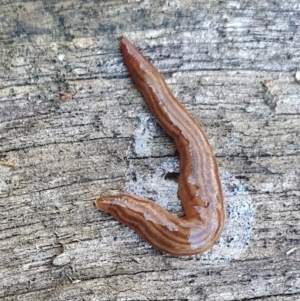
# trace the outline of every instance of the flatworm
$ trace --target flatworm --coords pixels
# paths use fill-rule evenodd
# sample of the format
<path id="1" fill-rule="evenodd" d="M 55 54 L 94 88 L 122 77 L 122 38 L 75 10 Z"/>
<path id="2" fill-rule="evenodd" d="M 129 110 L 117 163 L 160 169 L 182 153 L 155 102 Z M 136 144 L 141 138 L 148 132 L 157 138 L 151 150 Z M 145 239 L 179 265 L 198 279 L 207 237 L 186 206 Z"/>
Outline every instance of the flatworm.
<path id="1" fill-rule="evenodd" d="M 161 75 L 147 59 L 126 39 L 122 37 L 120 45 L 126 67 L 138 90 L 144 98 L 151 112 L 166 133 L 173 138 L 179 152 L 180 164 L 180 174 L 178 182 L 178 195 L 185 213 L 185 218 L 179 218 L 171 214 L 153 201 L 136 196 L 124 194 L 105 196 L 97 199 L 95 203 L 97 208 L 110 213 L 115 219 L 131 228 L 144 240 L 157 249 L 170 254 L 179 256 L 197 254 L 203 252 L 211 247 L 219 237 L 222 230 L 225 218 L 225 213 L 222 189 L 219 177 L 218 165 L 210 145 L 202 129 L 172 94 Z"/>

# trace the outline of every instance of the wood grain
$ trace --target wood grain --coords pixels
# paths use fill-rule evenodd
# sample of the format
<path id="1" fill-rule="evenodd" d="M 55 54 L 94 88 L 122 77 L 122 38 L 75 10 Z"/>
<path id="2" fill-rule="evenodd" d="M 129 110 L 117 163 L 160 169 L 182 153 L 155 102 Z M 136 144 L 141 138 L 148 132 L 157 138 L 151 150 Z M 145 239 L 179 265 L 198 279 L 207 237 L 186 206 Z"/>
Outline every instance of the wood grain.
<path id="1" fill-rule="evenodd" d="M 300 299 L 299 276 L 299 209 L 300 113 L 299 104 L 300 86 L 294 76 L 299 67 L 299 5 L 297 1 L 164 1 L 143 2 L 105 1 L 32 1 L 0 1 L 0 160 L 16 167 L 0 166 L 0 299 L 7 301 L 16 300 L 193 300 L 213 301 L 236 300 L 294 301 Z M 238 245 L 240 237 L 233 235 L 223 243 L 228 249 L 228 255 L 222 257 L 217 245 L 201 256 L 178 258 L 149 249 L 129 229 L 121 226 L 107 214 L 101 214 L 93 205 L 94 199 L 101 195 L 126 191 L 129 183 L 135 190 L 143 188 L 139 184 L 152 175 L 152 184 L 145 187 L 142 196 L 153 199 L 167 210 L 180 216 L 180 202 L 168 201 L 169 187 L 176 187 L 176 167 L 159 170 L 167 162 L 175 162 L 176 147 L 160 128 L 150 123 L 138 133 L 141 117 L 150 114 L 142 98 L 132 84 L 121 58 L 117 41 L 122 36 L 128 37 L 162 73 L 169 87 L 206 132 L 221 168 L 237 179 L 241 185 L 235 185 L 224 178 L 222 183 L 225 192 L 225 201 L 242 199 L 247 192 L 254 207 L 254 222 L 248 244 Z M 152 139 L 142 140 L 144 153 L 138 151 L 137 140 L 147 134 Z M 245 213 L 242 201 L 237 201 L 236 217 Z M 72 95 L 71 101 L 61 101 L 59 95 L 66 92 Z M 229 214 L 228 221 L 235 217 Z"/>

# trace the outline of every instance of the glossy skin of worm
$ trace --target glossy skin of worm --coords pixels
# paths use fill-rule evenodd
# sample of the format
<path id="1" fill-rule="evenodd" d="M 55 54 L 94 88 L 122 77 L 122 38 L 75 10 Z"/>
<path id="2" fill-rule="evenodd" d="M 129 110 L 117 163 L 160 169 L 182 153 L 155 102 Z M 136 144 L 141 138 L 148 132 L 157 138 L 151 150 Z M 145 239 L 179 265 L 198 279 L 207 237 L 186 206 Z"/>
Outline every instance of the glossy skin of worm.
<path id="1" fill-rule="evenodd" d="M 95 203 L 98 209 L 108 212 L 117 220 L 133 229 L 141 238 L 157 249 L 170 254 L 179 256 L 197 254 L 203 252 L 211 247 L 219 237 L 222 230 L 225 218 L 225 213 L 222 189 L 219 177 L 218 167 L 210 145 L 202 129 L 172 94 L 161 75 L 145 57 L 126 39 L 122 37 L 120 45 L 126 67 L 138 90 L 144 98 L 152 113 L 165 132 L 173 138 L 179 152 L 180 164 L 180 174 L 178 182 L 178 195 L 181 201 L 185 214 L 185 218 L 175 217 L 153 201 L 136 196 L 124 194 L 113 196 L 105 196 L 97 199 Z"/>

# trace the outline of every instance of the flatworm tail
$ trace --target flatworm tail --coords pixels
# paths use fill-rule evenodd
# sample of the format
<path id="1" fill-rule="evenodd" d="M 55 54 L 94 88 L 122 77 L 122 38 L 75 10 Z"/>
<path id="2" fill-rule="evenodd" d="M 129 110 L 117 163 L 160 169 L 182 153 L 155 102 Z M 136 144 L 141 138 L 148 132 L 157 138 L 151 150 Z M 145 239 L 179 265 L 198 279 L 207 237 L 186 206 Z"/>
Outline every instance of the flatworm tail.
<path id="1" fill-rule="evenodd" d="M 161 75 L 153 66 L 130 42 L 123 38 L 120 42 L 121 49 L 126 67 L 137 88 L 144 98 L 152 113 L 165 132 L 173 138 L 179 151 L 180 163 L 180 174 L 178 184 L 178 192 L 186 217 L 182 218 L 175 217 L 153 201 L 130 195 L 123 194 L 114 196 L 107 196 L 99 198 L 96 202 L 97 208 L 110 213 L 115 219 L 131 228 L 144 240 L 154 247 L 164 252 L 179 256 L 197 254 L 203 252 L 212 246 L 218 238 L 223 228 L 225 217 L 224 203 L 218 168 L 214 155 L 207 139 L 202 129 L 172 94 Z"/>

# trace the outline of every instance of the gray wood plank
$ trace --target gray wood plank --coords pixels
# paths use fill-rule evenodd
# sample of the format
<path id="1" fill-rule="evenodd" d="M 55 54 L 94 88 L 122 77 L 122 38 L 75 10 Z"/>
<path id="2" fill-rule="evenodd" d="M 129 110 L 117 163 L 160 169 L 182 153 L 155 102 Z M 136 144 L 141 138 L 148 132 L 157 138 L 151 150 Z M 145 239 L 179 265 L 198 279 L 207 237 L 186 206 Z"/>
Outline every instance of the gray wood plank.
<path id="1" fill-rule="evenodd" d="M 300 224 L 300 99 L 299 73 L 300 69 L 300 2 L 296 0 L 281 1 L 193 0 L 169 1 L 19 1 L 1 0 L 0 5 L 0 300 L 185 300 L 244 300 L 295 301 L 300 299 L 300 258 L 299 254 Z M 227 217 L 226 226 L 219 242 L 205 254 L 180 258 L 160 253 L 139 239 L 134 233 L 94 207 L 93 202 L 98 196 L 110 193 L 128 192 L 151 198 L 173 213 L 182 216 L 182 210 L 177 195 L 178 160 L 174 143 L 155 122 L 126 72 L 118 46 L 118 40 L 122 35 L 130 39 L 161 72 L 174 93 L 205 130 L 219 162 L 226 203 Z M 65 94 L 71 94 L 71 99 L 62 100 Z"/>

